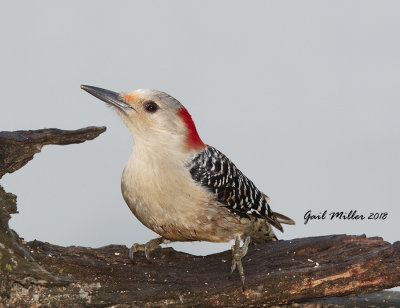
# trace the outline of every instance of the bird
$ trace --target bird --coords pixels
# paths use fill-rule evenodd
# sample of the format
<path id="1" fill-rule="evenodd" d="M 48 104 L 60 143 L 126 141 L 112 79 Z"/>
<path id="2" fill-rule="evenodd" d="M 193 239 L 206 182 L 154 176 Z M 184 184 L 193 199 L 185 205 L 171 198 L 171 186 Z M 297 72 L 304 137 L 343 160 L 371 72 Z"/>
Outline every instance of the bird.
<path id="1" fill-rule="evenodd" d="M 243 174 L 230 159 L 217 149 L 204 143 L 200 137 L 191 116 L 187 110 L 178 100 L 166 93 L 158 90 L 142 89 L 131 92 L 116 92 L 93 86 L 81 85 L 82 89 L 111 106 L 119 115 L 131 133 L 134 141 L 131 155 L 122 173 L 121 184 L 122 195 L 129 208 L 141 223 L 160 236 L 144 244 L 133 244 L 129 251 L 129 258 L 134 262 L 134 252 L 143 251 L 150 262 L 150 252 L 165 244 L 178 241 L 193 241 L 226 242 L 233 240 L 230 277 L 237 267 L 239 273 L 243 290 L 245 289 L 245 276 L 241 260 L 247 253 L 249 245 L 278 240 L 271 226 L 283 232 L 282 223 L 291 225 L 296 224 L 291 218 L 271 210 L 269 197 L 257 188 L 254 183 Z"/>

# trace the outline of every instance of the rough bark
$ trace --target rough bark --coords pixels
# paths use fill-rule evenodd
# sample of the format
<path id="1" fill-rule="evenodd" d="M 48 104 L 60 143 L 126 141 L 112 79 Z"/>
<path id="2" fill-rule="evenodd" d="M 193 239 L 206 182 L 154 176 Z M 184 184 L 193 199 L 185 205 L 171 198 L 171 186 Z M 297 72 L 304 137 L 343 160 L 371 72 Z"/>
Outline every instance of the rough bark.
<path id="1" fill-rule="evenodd" d="M 16 131 L 12 132 L 4 131 L 0 132 L 0 178 L 6 173 L 11 173 L 19 169 L 26 164 L 29 160 L 33 159 L 34 154 L 40 152 L 43 146 L 48 144 L 65 145 L 75 143 L 81 143 L 95 138 L 106 130 L 106 127 L 94 127 L 93 126 L 75 130 L 62 130 L 53 128 L 49 129 L 45 129 L 24 131 Z"/>
<path id="2" fill-rule="evenodd" d="M 129 304 L 136 306 L 162 306 L 167 303 L 183 307 L 219 305 L 231 306 L 267 305 L 287 303 L 320 297 L 347 296 L 373 292 L 398 285 L 400 280 L 400 242 L 392 245 L 379 238 L 367 238 L 363 236 L 331 235 L 274 242 L 251 247 L 248 254 L 243 260 L 246 276 L 247 291 L 241 292 L 239 277 L 235 274 L 231 280 L 227 279 L 230 268 L 231 252 L 227 251 L 203 257 L 195 256 L 175 251 L 171 248 L 164 248 L 153 253 L 153 262 L 149 263 L 141 252 L 136 253 L 136 263 L 132 264 L 128 258 L 128 249 L 124 246 L 112 245 L 96 249 L 79 247 L 60 247 L 36 241 L 28 243 L 28 247 L 33 251 L 34 258 L 51 272 L 63 275 L 68 274 L 77 284 L 91 286 L 87 291 L 92 303 Z"/>
<path id="3" fill-rule="evenodd" d="M 50 273 L 37 263 L 27 248 L 24 242 L 19 238 L 18 234 L 9 228 L 8 222 L 11 217 L 10 214 L 14 214 L 18 213 L 16 203 L 16 196 L 10 193 L 6 193 L 0 185 L 0 295 L 0 299 L 6 301 L 13 294 L 12 290 L 17 286 L 22 286 L 26 287 L 30 285 L 41 286 L 57 286 L 68 285 L 72 280 L 67 277 L 59 277 Z M 20 168 L 33 158 L 34 154 L 38 153 L 44 145 L 53 144 L 64 145 L 74 143 L 79 143 L 96 138 L 96 137 L 107 129 L 104 127 L 88 127 L 76 130 L 47 129 L 9 132 L 5 131 L 0 132 L 0 178 L 6 173 L 12 173 Z"/>
<path id="4" fill-rule="evenodd" d="M 95 249 L 83 247 L 62 247 L 38 241 L 26 243 L 7 226 L 11 214 L 17 212 L 15 196 L 4 191 L 0 185 L 0 301 L 7 306 L 80 306 L 84 305 L 103 306 L 117 305 L 122 306 L 149 306 L 154 307 L 175 306 L 179 307 L 232 306 L 258 307 L 303 302 L 295 306 L 314 307 L 334 304 L 339 307 L 356 305 L 360 307 L 386 307 L 400 304 L 399 292 L 384 292 L 354 297 L 356 295 L 370 293 L 400 285 L 400 242 L 391 244 L 378 237 L 367 238 L 363 235 L 333 235 L 272 242 L 250 247 L 248 254 L 243 260 L 247 290 L 242 293 L 237 272 L 230 281 L 228 277 L 232 253 L 228 251 L 203 257 L 195 256 L 175 251 L 171 247 L 152 252 L 152 264 L 145 259 L 143 252 L 135 253 L 136 263 L 132 264 L 128 258 L 127 246 L 111 245 Z M 92 139 L 106 128 L 88 128 L 71 132 L 56 130 L 45 130 L 30 132 L 16 132 L 14 140 L 12 133 L 0 133 L 0 172 L 12 172 L 24 165 L 43 144 L 65 144 Z"/>

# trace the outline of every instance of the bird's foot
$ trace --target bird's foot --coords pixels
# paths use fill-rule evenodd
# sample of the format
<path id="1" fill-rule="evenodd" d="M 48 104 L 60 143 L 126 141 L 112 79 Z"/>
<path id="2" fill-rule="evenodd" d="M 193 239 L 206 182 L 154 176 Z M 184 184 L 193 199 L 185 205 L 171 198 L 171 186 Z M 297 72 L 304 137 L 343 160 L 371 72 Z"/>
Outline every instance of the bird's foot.
<path id="1" fill-rule="evenodd" d="M 132 245 L 129 251 L 129 259 L 133 262 L 135 262 L 134 257 L 134 253 L 138 251 L 143 251 L 145 252 L 145 256 L 148 261 L 151 262 L 150 256 L 150 252 L 159 248 L 161 248 L 160 244 L 166 244 L 172 242 L 162 237 L 158 237 L 158 238 L 153 239 L 144 244 L 138 244 L 136 243 Z"/>
<path id="2" fill-rule="evenodd" d="M 241 279 L 242 286 L 243 292 L 245 289 L 245 278 L 242 263 L 241 261 L 243 257 L 247 254 L 248 248 L 249 245 L 251 241 L 251 237 L 247 236 L 242 247 L 240 247 L 240 240 L 238 236 L 235 240 L 235 245 L 232 246 L 232 262 L 231 271 L 229 277 L 230 279 L 235 269 L 237 268 Z"/>

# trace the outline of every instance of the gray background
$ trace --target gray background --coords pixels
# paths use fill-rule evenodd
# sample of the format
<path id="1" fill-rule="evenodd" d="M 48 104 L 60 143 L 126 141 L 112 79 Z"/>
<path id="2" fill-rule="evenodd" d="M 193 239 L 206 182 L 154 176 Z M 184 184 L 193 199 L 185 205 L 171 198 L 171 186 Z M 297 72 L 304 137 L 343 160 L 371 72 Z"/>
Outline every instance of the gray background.
<path id="1" fill-rule="evenodd" d="M 75 129 L 91 125 L 107 125 L 108 131 L 95 140 L 79 145 L 46 147 L 24 168 L 3 178 L 1 182 L 5 189 L 18 195 L 19 214 L 13 217 L 10 224 L 27 240 L 38 239 L 62 245 L 100 246 L 112 243 L 129 245 L 135 242 L 144 242 L 156 236 L 137 221 L 123 201 L 120 191 L 120 176 L 132 148 L 132 138 L 117 114 L 79 88 L 82 83 L 120 91 L 130 91 L 140 88 L 152 88 L 166 91 L 180 100 L 192 114 L 202 139 L 225 153 L 262 190 L 270 196 L 272 208 L 295 219 L 298 225 L 286 227 L 282 239 L 331 234 L 364 234 L 383 237 L 391 242 L 399 239 L 400 126 L 399 115 L 400 30 L 399 2 L 393 1 L 201 1 L 97 1 L 16 1 L 3 3 L 0 12 L 0 83 L 1 95 L 0 130 L 36 129 L 48 127 Z M 304 226 L 303 217 L 307 209 L 316 212 L 327 211 L 389 212 L 386 221 L 314 221 Z M 171 245 L 177 249 L 197 254 L 205 254 L 230 248 L 230 244 L 187 243 Z"/>

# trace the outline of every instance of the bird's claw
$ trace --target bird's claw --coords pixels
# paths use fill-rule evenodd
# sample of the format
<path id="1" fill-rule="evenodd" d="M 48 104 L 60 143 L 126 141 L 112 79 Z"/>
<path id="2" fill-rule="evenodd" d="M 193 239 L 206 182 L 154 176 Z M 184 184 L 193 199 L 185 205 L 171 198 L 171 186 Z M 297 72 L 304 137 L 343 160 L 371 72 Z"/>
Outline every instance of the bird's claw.
<path id="1" fill-rule="evenodd" d="M 135 252 L 142 251 L 146 252 L 145 253 L 145 256 L 147 260 L 147 261 L 151 262 L 150 255 L 150 250 L 146 245 L 148 244 L 140 244 L 136 243 L 134 244 L 133 244 L 129 251 L 129 258 L 132 262 L 136 261 L 134 260 L 134 256 Z M 159 248 L 159 244 L 158 247 L 153 248 L 152 250 Z"/>
<path id="2" fill-rule="evenodd" d="M 247 254 L 249 243 L 250 245 L 251 240 L 250 236 L 246 237 L 246 238 L 242 247 L 240 247 L 240 242 L 239 238 L 235 238 L 235 245 L 232 246 L 232 263 L 230 275 L 228 277 L 229 280 L 232 276 L 232 275 L 236 268 L 237 268 L 241 279 L 242 287 L 243 291 L 245 291 L 245 277 L 243 268 L 241 260 Z"/>
<path id="3" fill-rule="evenodd" d="M 150 258 L 150 252 L 159 248 L 161 248 L 161 244 L 165 243 L 165 244 L 170 242 L 170 241 L 162 237 L 158 237 L 158 238 L 153 239 L 148 242 L 144 244 L 138 244 L 136 243 L 132 245 L 129 251 L 129 259 L 134 263 L 135 261 L 134 256 L 135 252 L 140 251 L 144 251 L 146 259 L 148 262 L 152 263 L 151 259 Z"/>

